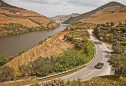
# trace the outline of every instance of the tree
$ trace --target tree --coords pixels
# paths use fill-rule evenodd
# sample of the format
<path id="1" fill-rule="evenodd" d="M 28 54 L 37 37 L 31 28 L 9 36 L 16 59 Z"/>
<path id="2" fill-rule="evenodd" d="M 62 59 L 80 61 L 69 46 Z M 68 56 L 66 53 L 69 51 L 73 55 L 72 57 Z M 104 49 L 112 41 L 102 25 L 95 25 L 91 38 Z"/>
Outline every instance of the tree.
<path id="1" fill-rule="evenodd" d="M 20 72 L 22 77 L 31 75 L 32 70 L 31 69 L 30 65 L 23 65 L 19 67 Z"/>
<path id="2" fill-rule="evenodd" d="M 115 70 L 115 74 L 119 75 L 119 77 L 120 77 L 126 74 L 126 56 L 125 55 L 115 54 L 111 56 L 110 60 L 109 61 L 111 65 L 112 63 L 112 65 Z"/>
<path id="3" fill-rule="evenodd" d="M 119 54 L 123 53 L 123 48 L 119 41 L 116 39 L 114 39 L 112 44 L 112 48 L 114 52 Z"/>

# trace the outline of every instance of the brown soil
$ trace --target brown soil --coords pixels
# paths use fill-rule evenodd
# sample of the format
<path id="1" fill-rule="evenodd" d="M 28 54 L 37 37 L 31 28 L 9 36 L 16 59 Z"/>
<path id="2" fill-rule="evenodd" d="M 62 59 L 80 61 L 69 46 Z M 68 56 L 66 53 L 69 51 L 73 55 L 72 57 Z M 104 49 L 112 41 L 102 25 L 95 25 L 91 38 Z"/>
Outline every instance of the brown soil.
<path id="1" fill-rule="evenodd" d="M 122 13 L 112 13 L 98 14 L 100 15 L 90 17 L 86 19 L 82 20 L 81 21 L 89 23 L 100 24 L 108 22 L 115 22 L 116 23 L 124 21 L 123 22 L 126 20 L 126 12 Z"/>
<path id="2" fill-rule="evenodd" d="M 48 18 L 35 12 L 26 10 L 24 9 L 19 8 L 15 7 L 10 7 L 6 6 L 4 7 L 0 7 L 0 27 L 3 27 L 3 29 L 0 28 L 1 29 L 0 32 L 0 36 L 3 36 L 8 35 L 9 31 L 10 30 L 6 30 L 6 32 L 4 26 L 11 23 L 20 24 L 18 25 L 23 25 L 23 27 L 27 27 L 28 27 L 28 28 L 33 30 L 33 28 L 35 28 L 34 31 L 37 31 L 38 29 L 38 27 L 40 27 L 39 29 L 41 28 L 42 31 L 44 28 L 49 29 L 53 29 L 57 27 L 58 26 L 56 22 L 51 22 L 53 21 Z M 12 33 L 11 31 L 11 35 L 17 33 L 13 31 Z M 27 32 L 24 28 L 23 28 L 25 32 L 26 31 Z M 23 32 L 18 32 L 21 33 Z"/>
<path id="3" fill-rule="evenodd" d="M 45 58 L 53 56 L 53 57 L 57 57 L 57 56 L 68 48 L 72 47 L 73 46 L 69 43 L 64 41 L 63 39 L 65 34 L 69 33 L 67 32 L 62 32 L 48 39 L 43 43 L 29 50 L 21 55 L 16 57 L 11 61 L 4 65 L 5 66 L 7 66 L 13 69 L 14 69 L 15 75 L 18 75 L 19 71 L 19 66 L 23 65 L 24 64 L 28 64 L 28 63 L 36 60 L 39 59 L 40 55 L 41 57 L 45 57 Z"/>
<path id="4" fill-rule="evenodd" d="M 89 17 L 83 19 L 80 21 L 84 22 L 98 24 L 100 24 L 108 22 L 116 22 L 114 23 L 124 22 L 126 19 L 126 8 L 123 8 L 115 6 L 113 7 L 106 7 L 106 8 L 102 10 L 97 12 Z"/>

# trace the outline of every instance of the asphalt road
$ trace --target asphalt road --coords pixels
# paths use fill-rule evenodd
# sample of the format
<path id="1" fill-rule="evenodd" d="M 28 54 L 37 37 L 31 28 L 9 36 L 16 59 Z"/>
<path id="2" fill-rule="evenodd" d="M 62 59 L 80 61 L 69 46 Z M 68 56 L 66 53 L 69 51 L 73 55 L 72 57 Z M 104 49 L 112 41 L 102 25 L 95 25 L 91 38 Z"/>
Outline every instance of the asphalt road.
<path id="1" fill-rule="evenodd" d="M 71 74 L 66 75 L 62 77 L 59 77 L 62 79 L 66 81 L 71 80 L 69 81 L 81 79 L 83 81 L 89 80 L 93 78 L 94 77 L 101 76 L 110 75 L 111 71 L 111 67 L 107 61 L 109 59 L 105 57 L 107 56 L 105 55 L 109 55 L 105 52 L 103 51 L 109 51 L 106 46 L 102 43 L 103 44 L 98 44 L 94 43 L 96 51 L 95 53 L 95 57 L 92 62 L 90 62 L 87 66 L 83 68 L 78 71 Z M 91 39 L 93 42 L 100 41 L 96 38 L 95 37 L 92 33 L 92 30 L 88 30 L 90 34 Z M 97 69 L 93 67 L 98 63 L 100 62 L 104 63 L 104 65 L 102 69 Z M 7 82 L 8 84 L 11 83 L 17 83 L 14 81 L 10 81 L 9 83 Z M 3 86 L 1 83 L 0 86 Z M 29 85 L 24 85 L 27 86 L 31 86 Z M 20 80 L 19 81 L 20 83 Z"/>
<path id="2" fill-rule="evenodd" d="M 80 70 L 71 74 L 61 77 L 63 79 L 66 81 L 68 80 L 72 81 L 70 80 L 76 80 L 80 79 L 84 81 L 92 79 L 94 77 L 101 76 L 110 75 L 111 71 L 111 67 L 108 62 L 107 63 L 108 58 L 106 58 L 106 54 L 107 55 L 109 54 L 103 51 L 109 51 L 106 46 L 102 43 L 103 44 L 98 44 L 94 43 L 96 51 L 95 53 L 95 57 L 91 63 L 84 68 L 83 68 Z M 91 40 L 94 42 L 99 41 L 94 35 L 92 32 L 92 30 L 88 30 L 88 31 L 90 34 Z M 102 69 L 97 69 L 93 67 L 98 63 L 100 62 L 104 63 L 104 65 Z"/>

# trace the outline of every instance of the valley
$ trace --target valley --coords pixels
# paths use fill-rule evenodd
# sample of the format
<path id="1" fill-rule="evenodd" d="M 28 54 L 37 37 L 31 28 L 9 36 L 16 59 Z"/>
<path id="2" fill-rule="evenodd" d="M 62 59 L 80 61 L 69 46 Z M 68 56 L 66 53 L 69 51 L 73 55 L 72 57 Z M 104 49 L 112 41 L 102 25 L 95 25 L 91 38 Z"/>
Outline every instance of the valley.
<path id="1" fill-rule="evenodd" d="M 0 60 L 0 86 L 102 86 L 125 86 L 126 76 L 126 16 L 126 6 L 118 2 L 114 1 L 108 3 L 88 12 L 81 14 L 77 13 L 73 13 L 69 15 L 60 15 L 53 17 L 49 18 L 43 15 L 38 14 L 38 13 L 14 6 L 8 4 L 1 0 L 0 1 Z M 51 2 L 50 5 L 55 4 Z M 32 3 L 36 3 L 33 0 Z"/>

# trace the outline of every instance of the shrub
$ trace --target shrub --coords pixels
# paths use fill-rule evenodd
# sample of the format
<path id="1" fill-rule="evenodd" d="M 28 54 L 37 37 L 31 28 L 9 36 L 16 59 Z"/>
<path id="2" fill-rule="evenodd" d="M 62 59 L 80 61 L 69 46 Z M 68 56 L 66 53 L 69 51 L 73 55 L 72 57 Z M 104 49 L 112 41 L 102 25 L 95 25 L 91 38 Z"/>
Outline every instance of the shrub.
<path id="1" fill-rule="evenodd" d="M 84 54 L 82 54 L 82 52 L 75 49 L 69 49 L 65 51 L 62 55 L 57 58 L 59 58 L 58 62 L 57 62 L 55 67 L 56 71 L 56 72 L 60 72 L 65 71 L 69 69 L 73 68 L 80 65 L 84 64 L 85 62 L 84 58 L 86 58 Z"/>
<path id="2" fill-rule="evenodd" d="M 74 39 L 72 35 L 66 35 L 65 34 L 64 39 L 69 41 L 73 41 L 73 39 Z"/>
<path id="3" fill-rule="evenodd" d="M 28 65 L 24 65 L 20 66 L 20 71 L 23 77 L 24 76 L 28 76 L 32 75 L 33 76 L 35 75 L 39 77 L 43 77 L 48 75 L 54 73 L 62 72 L 73 68 L 81 65 L 86 63 L 91 60 L 92 57 L 90 57 L 94 55 L 89 55 L 91 56 L 87 55 L 89 54 L 83 53 L 83 50 L 77 50 L 74 48 L 71 49 L 68 49 L 58 57 L 54 58 L 44 58 L 40 57 L 39 59 L 34 61 Z M 94 54 L 90 52 L 92 51 L 90 51 L 88 52 L 91 54 Z"/>
<path id="4" fill-rule="evenodd" d="M 41 44 L 44 42 L 44 41 L 43 40 L 38 43 Z"/>
<path id="5" fill-rule="evenodd" d="M 18 54 L 20 55 L 24 53 L 26 51 L 24 50 L 20 50 Z"/>
<path id="6" fill-rule="evenodd" d="M 3 66 L 6 62 L 7 64 L 7 57 L 4 56 L 0 56 L 0 66 Z"/>
<path id="7" fill-rule="evenodd" d="M 40 86 L 40 84 L 39 83 L 35 83 L 31 85 L 29 86 Z"/>
<path id="8" fill-rule="evenodd" d="M 14 79 L 14 73 L 13 69 L 10 68 L 5 66 L 6 67 L 0 68 L 0 82 L 2 82 L 12 80 Z"/>

